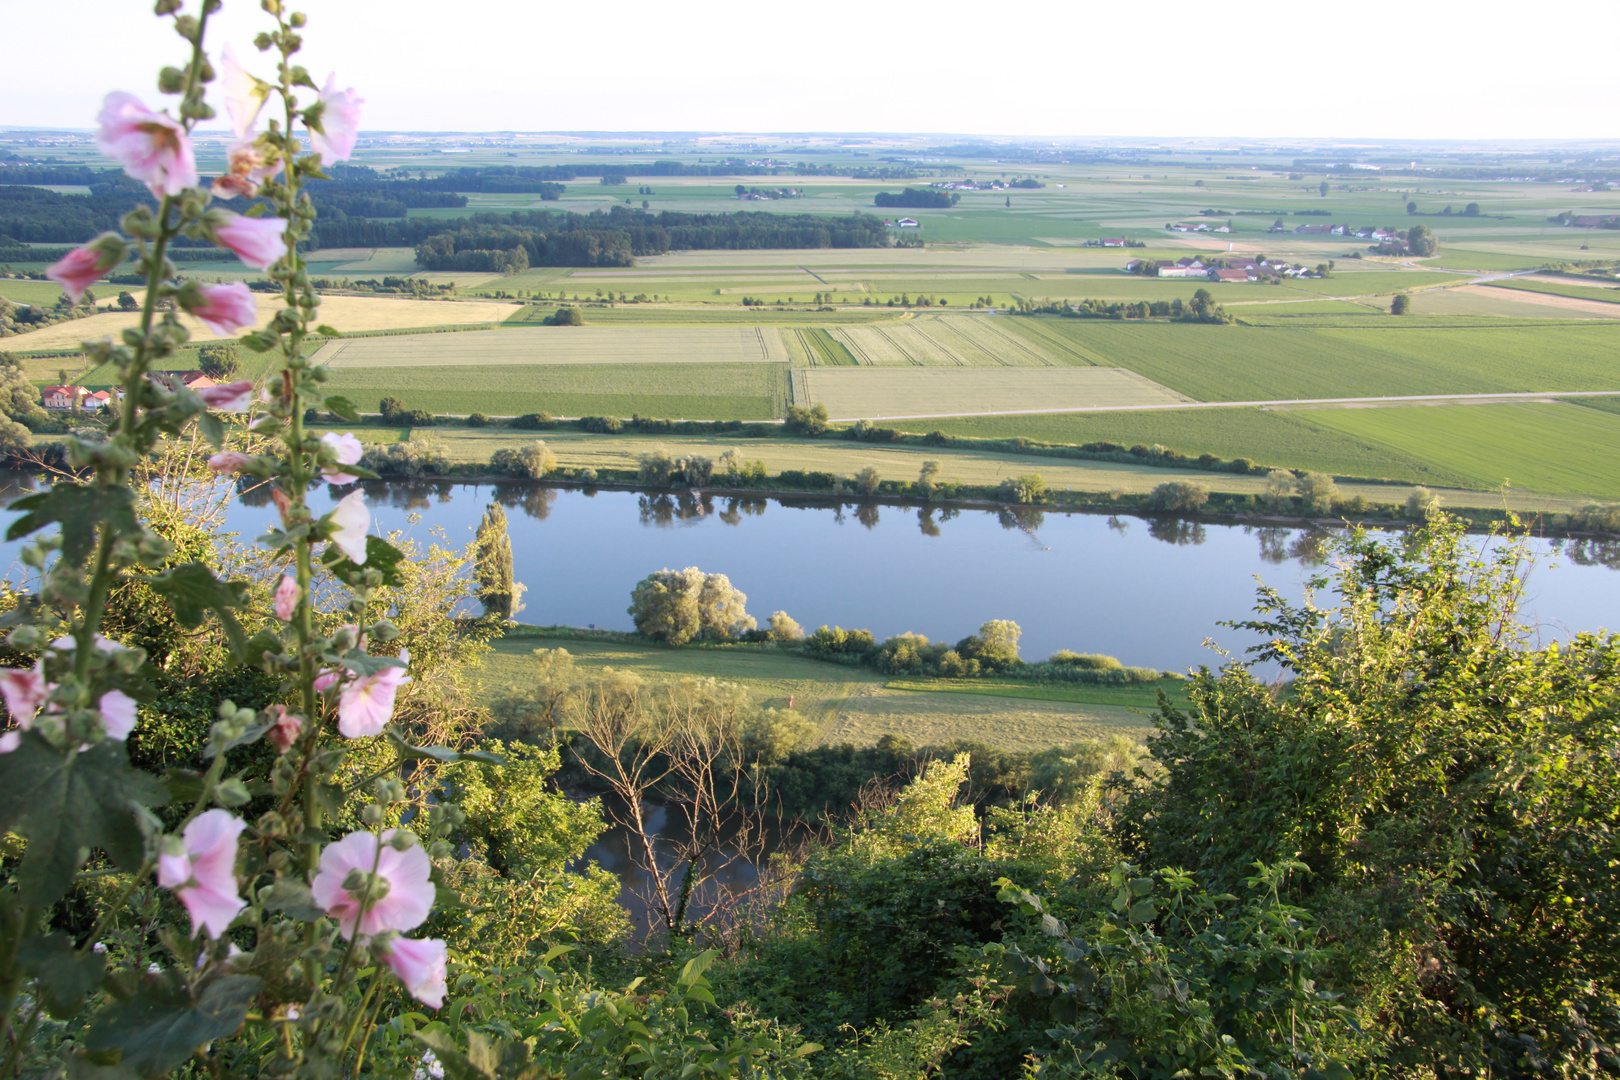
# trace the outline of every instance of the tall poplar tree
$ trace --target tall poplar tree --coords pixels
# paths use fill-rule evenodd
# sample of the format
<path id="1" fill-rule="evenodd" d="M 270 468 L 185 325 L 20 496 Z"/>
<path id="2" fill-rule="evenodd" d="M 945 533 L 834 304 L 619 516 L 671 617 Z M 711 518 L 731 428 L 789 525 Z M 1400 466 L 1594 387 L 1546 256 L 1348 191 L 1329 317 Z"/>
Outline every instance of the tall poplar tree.
<path id="1" fill-rule="evenodd" d="M 503 507 L 493 504 L 487 508 L 476 533 L 475 546 L 476 561 L 475 575 L 479 584 L 478 598 L 486 614 L 505 620 L 511 620 L 521 608 L 519 601 L 524 586 L 514 581 L 514 563 L 506 516 Z"/>

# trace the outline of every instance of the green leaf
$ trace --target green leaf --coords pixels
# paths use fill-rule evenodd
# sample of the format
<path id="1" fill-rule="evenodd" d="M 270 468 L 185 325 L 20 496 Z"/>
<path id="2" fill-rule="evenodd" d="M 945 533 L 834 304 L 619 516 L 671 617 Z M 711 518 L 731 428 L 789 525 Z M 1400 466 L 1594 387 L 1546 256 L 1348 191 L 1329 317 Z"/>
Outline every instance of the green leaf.
<path id="1" fill-rule="evenodd" d="M 385 585 L 396 587 L 402 584 L 397 567 L 404 557 L 403 553 L 378 536 L 368 534 L 366 548 L 366 563 L 364 568 L 352 563 L 335 545 L 329 545 L 322 559 L 323 565 L 329 570 L 341 576 L 358 572 L 366 568 L 374 568 L 380 571 Z"/>
<path id="2" fill-rule="evenodd" d="M 825 1048 L 820 1044 L 812 1042 L 807 1042 L 798 1047 L 791 1056 L 791 1059 L 799 1059 L 821 1051 Z"/>
<path id="3" fill-rule="evenodd" d="M 257 977 L 234 975 L 213 980 L 195 1000 L 180 986 L 162 982 L 148 983 L 138 996 L 115 1003 L 100 1013 L 86 1035 L 85 1044 L 90 1050 L 122 1050 L 122 1062 L 146 1077 L 162 1076 L 186 1061 L 199 1046 L 234 1033 L 241 1027 L 250 1005 L 263 984 Z"/>
<path id="4" fill-rule="evenodd" d="M 104 955 L 91 951 L 78 953 L 67 935 L 53 934 L 45 937 L 28 938 L 22 944 L 18 954 L 18 961 L 23 970 L 35 978 L 41 1001 L 50 1015 L 57 1020 L 68 1020 L 79 1012 L 87 995 L 100 984 L 104 967 Z"/>
<path id="5" fill-rule="evenodd" d="M 225 434 L 225 428 L 222 419 L 214 413 L 205 411 L 199 415 L 198 420 L 199 428 L 204 436 L 215 449 L 220 449 L 223 445 Z"/>
<path id="6" fill-rule="evenodd" d="M 291 878 L 281 878 L 276 880 L 267 893 L 261 893 L 261 900 L 266 908 L 283 912 L 296 921 L 312 922 L 321 918 L 324 912 L 313 900 L 311 886 Z"/>
<path id="7" fill-rule="evenodd" d="M 133 871 L 140 867 L 145 857 L 145 841 L 138 814 L 139 807 L 164 805 L 168 794 L 154 776 L 131 768 L 124 744 L 108 740 L 83 752 L 65 755 L 36 732 L 26 731 L 16 751 L 0 756 L 0 829 L 14 830 L 30 841 L 15 877 L 24 903 L 38 907 L 53 902 L 65 892 L 93 849 L 104 850 L 120 870 Z"/>
<path id="8" fill-rule="evenodd" d="M 703 952 L 689 960 L 684 966 L 678 980 L 680 986 L 693 986 L 703 974 L 713 963 L 717 956 L 717 951 L 711 949 Z"/>
<path id="9" fill-rule="evenodd" d="M 223 613 L 228 608 L 243 606 L 240 584 L 219 581 L 208 566 L 200 562 L 192 562 L 170 569 L 148 579 L 153 589 L 165 598 L 177 619 L 188 629 L 199 627 L 209 612 Z"/>
<path id="10" fill-rule="evenodd" d="M 1151 921 L 1157 916 L 1157 909 L 1154 901 L 1150 899 L 1144 899 L 1134 904 L 1130 907 L 1127 917 L 1131 923 L 1142 923 Z"/>
<path id="11" fill-rule="evenodd" d="M 348 398 L 339 395 L 325 397 L 324 405 L 328 411 L 346 420 L 353 422 L 358 422 L 360 418 L 358 410 Z"/>
<path id="12" fill-rule="evenodd" d="M 27 536 L 52 523 L 60 523 L 63 540 L 62 555 L 72 565 L 82 565 L 94 546 L 98 526 L 104 523 L 117 532 L 127 534 L 138 533 L 140 526 L 135 514 L 133 492 L 126 487 L 102 488 L 63 481 L 55 484 L 50 490 L 14 501 L 9 509 L 25 512 L 12 522 L 6 533 L 6 540 L 15 540 Z"/>
<path id="13" fill-rule="evenodd" d="M 136 1080 L 137 1074 L 122 1064 L 106 1065 L 95 1062 L 85 1055 L 76 1054 L 68 1057 L 66 1063 L 66 1080 Z"/>
<path id="14" fill-rule="evenodd" d="M 342 332 L 324 323 L 318 325 L 315 329 L 315 333 L 321 336 L 329 338 L 333 338 L 342 337 Z"/>

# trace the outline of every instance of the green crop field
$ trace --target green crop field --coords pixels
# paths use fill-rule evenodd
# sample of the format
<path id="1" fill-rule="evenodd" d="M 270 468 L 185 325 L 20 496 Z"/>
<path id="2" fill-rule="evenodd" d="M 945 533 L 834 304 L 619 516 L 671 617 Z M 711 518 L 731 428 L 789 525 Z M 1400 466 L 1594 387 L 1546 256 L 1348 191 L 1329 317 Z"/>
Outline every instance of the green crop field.
<path id="1" fill-rule="evenodd" d="M 794 401 L 824 404 L 836 419 L 953 415 L 1016 410 L 1030 411 L 1069 407 L 1125 407 L 1176 403 L 1187 399 L 1132 372 L 1115 368 L 987 369 L 841 368 L 794 370 Z"/>
<path id="2" fill-rule="evenodd" d="M 372 411 L 383 396 L 395 396 L 409 409 L 423 409 L 437 413 L 513 415 L 543 411 L 558 415 L 644 415 L 677 418 L 760 420 L 783 414 L 788 397 L 786 364 L 743 363 L 621 364 L 593 364 L 413 366 L 399 369 L 377 366 L 332 369 L 327 387 L 330 392 L 346 395 L 363 410 Z"/>
<path id="3" fill-rule="evenodd" d="M 786 708 L 791 697 L 794 708 L 817 728 L 816 742 L 872 745 L 884 734 L 898 734 L 921 746 L 968 738 L 1015 750 L 1040 749 L 1085 738 L 1120 733 L 1142 739 L 1152 730 L 1146 717 L 1126 704 L 1036 700 L 1014 697 L 887 689 L 886 676 L 773 651 L 738 649 L 679 649 L 557 637 L 512 636 L 493 642 L 494 649 L 476 675 L 485 693 L 493 697 L 533 685 L 534 648 L 565 648 L 586 676 L 607 667 L 634 672 L 647 679 L 712 678 L 744 686 L 753 702 L 767 707 Z"/>
<path id="4" fill-rule="evenodd" d="M 1620 396 L 1612 397 L 1593 397 L 1570 399 L 1570 403 L 1611 413 L 1620 413 Z"/>
<path id="5" fill-rule="evenodd" d="M 1607 287 L 1599 285 L 1587 285 L 1573 282 L 1533 279 L 1516 279 L 1488 282 L 1489 287 L 1530 292 L 1620 304 L 1620 287 Z"/>
<path id="6" fill-rule="evenodd" d="M 1620 499 L 1620 415 L 1563 403 L 1521 403 L 1496 405 L 1392 408 L 1323 411 L 1312 416 L 1318 423 L 1425 458 L 1487 487 L 1504 484 L 1533 491 L 1590 495 L 1608 499 Z"/>
<path id="7" fill-rule="evenodd" d="M 625 365 L 669 363 L 788 363 L 788 355 L 774 326 L 738 326 L 716 327 L 585 326 L 486 330 L 461 333 L 333 340 L 322 347 L 313 359 L 333 371 L 366 368 L 402 369 L 416 367 L 532 365 Z"/>
<path id="8" fill-rule="evenodd" d="M 1208 409 L 957 418 L 928 421 L 926 427 L 953 435 L 987 438 L 1023 438 L 1057 444 L 1081 444 L 1106 441 L 1126 446 L 1156 444 L 1193 456 L 1208 453 L 1227 459 L 1243 456 L 1262 464 L 1327 472 L 1335 475 L 1378 478 L 1429 485 L 1466 486 L 1471 478 L 1434 466 L 1417 456 L 1313 422 L 1326 410 L 1275 411 L 1248 408 Z"/>
<path id="9" fill-rule="evenodd" d="M 1004 319 L 987 316 L 956 316 L 924 315 L 904 323 L 859 327 L 836 327 L 826 333 L 844 348 L 855 364 L 869 366 L 959 367 L 1062 367 L 1068 359 L 1061 354 L 1056 356 L 1030 338 L 1008 330 Z"/>
<path id="10" fill-rule="evenodd" d="M 1620 328 L 1601 324 L 1515 325 L 1441 328 L 1383 323 L 1361 327 L 1345 323 L 1335 327 L 1279 326 L 1207 326 L 1192 324 L 1050 319 L 1046 329 L 1062 334 L 1097 362 L 1128 368 L 1200 401 L 1230 401 L 1461 393 L 1620 390 Z"/>

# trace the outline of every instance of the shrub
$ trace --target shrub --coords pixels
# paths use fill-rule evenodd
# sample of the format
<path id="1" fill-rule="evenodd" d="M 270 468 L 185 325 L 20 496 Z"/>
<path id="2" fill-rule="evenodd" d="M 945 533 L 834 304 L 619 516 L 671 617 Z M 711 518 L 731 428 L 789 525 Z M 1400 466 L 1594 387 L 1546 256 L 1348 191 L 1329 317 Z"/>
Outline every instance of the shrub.
<path id="1" fill-rule="evenodd" d="M 789 433 L 809 437 L 816 437 L 826 432 L 829 425 L 828 413 L 825 405 L 820 402 L 811 407 L 789 406 L 783 426 Z"/>
<path id="2" fill-rule="evenodd" d="M 638 457 L 638 480 L 643 483 L 658 486 L 663 486 L 669 483 L 677 467 L 677 462 L 666 448 L 657 448 Z"/>
<path id="3" fill-rule="evenodd" d="M 475 412 L 468 415 L 465 420 L 465 426 L 472 428 L 479 428 L 488 426 L 490 422 L 488 417 L 484 414 L 479 412 Z"/>
<path id="4" fill-rule="evenodd" d="M 844 630 L 839 627 L 830 627 L 822 625 L 806 641 L 806 648 L 813 653 L 823 655 L 861 657 L 871 652 L 877 647 L 874 635 L 868 630 Z"/>
<path id="5" fill-rule="evenodd" d="M 1238 475 L 1245 475 L 1249 473 L 1253 470 L 1254 466 L 1253 462 L 1246 458 L 1242 457 L 1237 457 L 1232 460 L 1228 467 L 1231 472 Z"/>
<path id="6" fill-rule="evenodd" d="M 579 308 L 571 306 L 562 306 L 556 312 L 542 321 L 542 325 L 551 326 L 579 326 L 584 325 L 583 315 Z"/>
<path id="7" fill-rule="evenodd" d="M 391 424 L 396 423 L 396 418 L 405 412 L 403 403 L 397 398 L 390 396 L 384 396 L 379 403 L 379 412 L 384 422 Z"/>
<path id="8" fill-rule="evenodd" d="M 541 440 L 519 449 L 501 448 L 491 456 L 490 467 L 493 472 L 521 479 L 541 479 L 557 468 L 557 459 Z"/>
<path id="9" fill-rule="evenodd" d="M 982 624 L 978 634 L 965 638 L 957 644 L 954 651 L 965 661 L 975 662 L 992 671 L 1000 671 L 1019 666 L 1021 662 L 1018 649 L 1021 629 L 1015 622 L 1008 620 L 991 620 Z"/>
<path id="10" fill-rule="evenodd" d="M 594 416 L 596 417 L 581 417 L 577 422 L 578 428 L 589 433 L 604 434 L 619 434 L 623 428 L 623 422 L 617 417 Z"/>
<path id="11" fill-rule="evenodd" d="M 1187 481 L 1169 481 L 1156 486 L 1150 494 L 1147 501 L 1148 508 L 1162 511 L 1192 513 L 1202 508 L 1209 498 L 1209 492 L 1201 485 Z"/>
<path id="12" fill-rule="evenodd" d="M 368 447 L 360 460 L 361 465 L 383 477 L 396 478 L 410 478 L 433 475 L 443 475 L 449 470 L 449 462 L 443 446 L 435 440 L 414 438 L 408 441 L 393 443 L 383 447 Z"/>
<path id="13" fill-rule="evenodd" d="M 997 490 L 998 497 L 1006 501 L 1017 503 L 1035 503 L 1041 501 L 1046 489 L 1045 480 L 1038 474 L 1028 474 L 1018 477 L 1010 477 L 1003 480 Z"/>
<path id="14" fill-rule="evenodd" d="M 705 486 L 709 483 L 713 472 L 713 462 L 706 456 L 694 454 L 681 459 L 675 465 L 688 487 L 695 488 Z"/>
<path id="15" fill-rule="evenodd" d="M 877 494 L 881 488 L 882 482 L 881 477 L 877 469 L 872 466 L 866 466 L 857 473 L 854 479 L 856 488 L 862 495 L 871 496 Z"/>
<path id="16" fill-rule="evenodd" d="M 705 640 L 732 640 L 757 626 L 755 620 L 745 612 L 746 595 L 735 588 L 724 574 L 706 574 L 694 566 L 680 571 L 666 569 L 655 572 L 637 584 L 632 593 L 632 603 L 629 609 L 639 633 L 653 640 L 679 646 L 700 637 Z"/>
<path id="17" fill-rule="evenodd" d="M 1123 668 L 1122 663 L 1114 657 L 1100 654 L 1082 654 L 1067 650 L 1061 650 L 1052 654 L 1048 661 L 1052 664 L 1071 666 L 1076 668 L 1092 670 L 1119 670 Z"/>
<path id="18" fill-rule="evenodd" d="M 1297 481 L 1296 490 L 1307 513 L 1318 515 L 1330 512 L 1339 496 L 1335 481 L 1331 475 L 1311 471 Z"/>
<path id="19" fill-rule="evenodd" d="M 1279 512 L 1291 505 L 1296 479 L 1293 473 L 1281 469 L 1271 471 L 1268 475 L 1266 485 L 1262 494 L 1262 500 L 1268 509 Z"/>
<path id="20" fill-rule="evenodd" d="M 536 413 L 526 414 L 516 417 L 509 426 L 517 430 L 546 430 L 556 427 L 555 422 L 549 413 L 543 411 Z"/>

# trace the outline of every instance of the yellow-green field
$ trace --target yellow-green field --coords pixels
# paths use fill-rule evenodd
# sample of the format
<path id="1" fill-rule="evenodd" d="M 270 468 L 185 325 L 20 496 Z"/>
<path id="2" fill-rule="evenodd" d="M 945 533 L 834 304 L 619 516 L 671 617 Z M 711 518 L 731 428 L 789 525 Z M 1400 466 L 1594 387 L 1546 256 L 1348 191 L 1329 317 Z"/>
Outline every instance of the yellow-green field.
<path id="1" fill-rule="evenodd" d="M 914 416 L 967 415 L 1003 411 L 1041 411 L 1068 408 L 1099 407 L 1124 408 L 1182 403 L 1192 400 L 1148 379 L 1124 369 L 1100 367 L 1052 369 L 893 369 L 819 367 L 793 371 L 795 400 L 824 404 L 834 418 L 890 418 Z"/>
<path id="2" fill-rule="evenodd" d="M 1007 320 L 988 316 L 955 316 L 927 315 L 902 323 L 868 326 L 842 326 L 828 329 L 829 336 L 844 346 L 857 364 L 873 366 L 962 367 L 1052 367 L 1064 365 L 1066 359 L 1006 328 Z"/>

